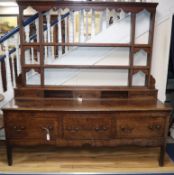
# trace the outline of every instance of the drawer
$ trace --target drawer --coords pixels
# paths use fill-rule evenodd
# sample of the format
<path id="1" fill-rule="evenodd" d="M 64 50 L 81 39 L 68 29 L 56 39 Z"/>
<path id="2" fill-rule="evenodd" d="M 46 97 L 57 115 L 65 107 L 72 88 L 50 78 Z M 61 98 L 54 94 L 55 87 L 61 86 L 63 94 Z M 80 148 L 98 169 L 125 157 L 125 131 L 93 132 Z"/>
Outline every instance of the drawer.
<path id="1" fill-rule="evenodd" d="M 23 116 L 11 116 L 7 117 L 6 115 L 5 122 L 6 127 L 5 127 L 7 138 L 18 139 L 39 139 L 45 141 L 55 140 L 56 138 L 60 133 L 57 128 L 61 128 L 59 126 L 60 124 L 59 119 L 55 118 L 39 118 Z"/>
<path id="2" fill-rule="evenodd" d="M 158 137 L 163 137 L 165 132 L 165 117 L 125 117 L 121 118 L 118 118 L 117 123 L 117 136 L 120 138 L 144 138 L 149 137 L 147 138 Z"/>
<path id="3" fill-rule="evenodd" d="M 111 139 L 113 136 L 113 125 L 112 127 L 113 121 L 112 123 L 113 118 L 109 116 L 105 117 L 102 117 L 102 115 L 94 115 L 88 114 L 90 115 L 84 114 L 80 114 L 82 115 L 74 115 L 64 117 L 63 121 L 64 133 L 64 139 L 78 139 L 82 140 L 87 139 L 85 140 L 102 139 Z"/>

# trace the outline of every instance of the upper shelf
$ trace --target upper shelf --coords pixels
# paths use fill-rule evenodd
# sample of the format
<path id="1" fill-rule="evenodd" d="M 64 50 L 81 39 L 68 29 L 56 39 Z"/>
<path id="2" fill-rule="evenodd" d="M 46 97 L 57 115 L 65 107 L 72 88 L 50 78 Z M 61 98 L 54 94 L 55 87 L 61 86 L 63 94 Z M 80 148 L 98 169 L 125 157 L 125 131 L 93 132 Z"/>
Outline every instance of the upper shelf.
<path id="1" fill-rule="evenodd" d="M 133 44 L 115 43 L 44 43 L 41 45 L 48 46 L 72 46 L 87 47 L 133 47 L 131 46 L 138 48 L 148 48 L 152 47 L 148 44 L 135 44 L 131 45 Z M 38 46 L 41 44 L 39 43 L 24 43 L 23 46 L 30 47 Z"/>

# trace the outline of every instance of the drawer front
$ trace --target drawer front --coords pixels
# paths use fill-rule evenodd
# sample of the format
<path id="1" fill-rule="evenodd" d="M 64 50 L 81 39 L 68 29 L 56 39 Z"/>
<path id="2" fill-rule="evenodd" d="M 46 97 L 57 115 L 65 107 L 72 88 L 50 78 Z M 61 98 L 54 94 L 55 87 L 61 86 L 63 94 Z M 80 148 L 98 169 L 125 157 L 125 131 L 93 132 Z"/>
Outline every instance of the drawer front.
<path id="1" fill-rule="evenodd" d="M 102 117 L 102 114 L 99 115 L 95 114 L 97 115 L 88 114 L 90 115 L 84 114 L 80 114 L 82 115 L 77 115 L 65 116 L 63 120 L 64 134 L 64 139 L 78 139 L 82 140 L 84 139 L 88 140 L 99 139 L 111 139 L 113 136 L 113 126 L 112 128 L 113 121 L 112 123 L 113 118 L 109 116 L 105 117 Z"/>
<path id="2" fill-rule="evenodd" d="M 165 128 L 165 117 L 124 117 L 122 118 L 118 118 L 117 123 L 117 136 L 120 138 L 144 138 L 149 137 L 147 138 L 158 137 L 162 137 L 164 136 Z"/>
<path id="3" fill-rule="evenodd" d="M 45 141 L 49 141 L 57 139 L 55 138 L 61 133 L 59 133 L 57 128 L 59 128 L 60 123 L 58 118 L 54 118 L 48 117 L 50 118 L 35 117 L 24 115 L 20 115 L 23 113 L 20 113 L 18 117 L 16 113 L 13 117 L 13 115 L 6 116 L 5 119 L 5 126 L 6 134 L 8 138 L 17 139 L 39 139 Z"/>

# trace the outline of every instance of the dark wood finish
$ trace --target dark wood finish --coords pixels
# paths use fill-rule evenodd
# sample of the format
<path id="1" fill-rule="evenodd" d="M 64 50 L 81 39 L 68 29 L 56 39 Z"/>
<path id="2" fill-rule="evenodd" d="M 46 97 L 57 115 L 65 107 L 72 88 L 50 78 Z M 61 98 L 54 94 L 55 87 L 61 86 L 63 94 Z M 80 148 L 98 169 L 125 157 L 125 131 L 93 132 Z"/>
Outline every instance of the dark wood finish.
<path id="1" fill-rule="evenodd" d="M 0 130 L 4 128 L 4 122 L 3 117 L 4 116 L 0 115 Z M 1 98 L 2 100 L 1 101 L 5 98 L 2 96 Z"/>
<path id="2" fill-rule="evenodd" d="M 21 51 L 20 60 L 22 72 L 21 76 L 22 78 L 22 86 L 25 86 L 26 82 L 26 76 L 24 72 L 25 72 L 24 68 L 23 67 L 25 63 L 24 54 L 25 56 L 24 52 L 24 48 L 25 49 L 23 45 L 23 44 L 25 40 L 24 34 L 23 19 L 24 15 L 23 17 L 23 10 L 21 6 L 19 6 L 19 20 L 20 32 L 19 30 L 20 34 L 20 47 Z"/>
<path id="3" fill-rule="evenodd" d="M 131 47 L 132 45 L 128 43 L 75 43 L 77 42 L 71 43 L 59 43 L 53 42 L 55 43 L 49 42 L 51 43 L 44 42 L 43 45 L 46 46 L 72 46 L 87 47 Z M 142 49 L 140 48 L 146 49 L 150 48 L 150 45 L 148 44 L 134 44 L 133 46 L 137 48 L 138 48 Z M 24 43 L 23 46 L 30 48 L 31 46 L 34 47 L 40 46 L 39 45 L 39 43 Z"/>
<path id="4" fill-rule="evenodd" d="M 15 82 L 17 82 L 18 73 L 17 66 L 17 59 L 18 58 L 14 57 L 14 70 L 15 78 Z"/>
<path id="5" fill-rule="evenodd" d="M 95 101 L 88 101 L 81 102 L 73 100 L 14 100 L 4 110 L 6 135 L 8 142 L 8 157 L 9 165 L 11 165 L 12 160 L 11 146 L 40 145 L 69 146 L 81 146 L 85 145 L 98 146 L 110 146 L 114 147 L 120 145 L 158 146 L 161 147 L 159 164 L 163 166 L 164 152 L 163 148 L 165 144 L 164 139 L 167 129 L 166 123 L 168 122 L 170 112 L 170 108 L 159 103 L 156 105 L 152 104 L 145 107 L 141 101 L 131 101 L 129 105 L 127 100 L 119 100 L 114 102 L 113 100 Z M 45 129 L 48 129 L 50 134 L 49 139 L 47 137 Z"/>
<path id="6" fill-rule="evenodd" d="M 131 15 L 131 37 L 130 35 L 131 41 L 130 39 L 131 44 L 129 56 L 129 65 L 130 63 L 129 76 L 128 83 L 129 87 L 132 87 L 132 78 L 133 72 L 132 70 L 133 66 L 134 52 L 133 53 L 134 49 L 135 37 L 135 27 L 136 19 L 136 15 L 137 14 L 133 13 Z"/>
<path id="7" fill-rule="evenodd" d="M 160 147 L 160 153 L 159 162 L 159 166 L 163 166 L 164 164 L 164 159 L 166 147 L 164 145 Z"/>
<path id="8" fill-rule="evenodd" d="M 151 47 L 152 50 L 153 48 L 153 37 L 154 33 L 155 19 L 155 12 L 154 12 L 152 13 L 151 14 L 150 19 L 150 23 L 149 38 L 149 43 Z M 148 54 L 148 62 L 150 67 L 151 67 L 152 57 L 152 52 L 151 52 L 149 53 Z M 148 82 L 148 87 L 150 87 L 150 77 L 151 79 L 150 71 L 148 76 L 148 80 L 147 84 Z"/>
<path id="9" fill-rule="evenodd" d="M 57 2 L 56 0 L 50 0 L 48 1 L 44 0 L 38 1 L 40 0 L 17 0 L 17 3 L 24 9 L 29 6 L 31 6 L 38 11 L 46 11 L 54 6 L 60 8 L 68 8 L 72 10 L 79 10 L 84 9 L 88 10 L 92 7 L 97 10 L 102 10 L 107 8 L 111 9 L 115 9 L 119 10 L 120 8 L 127 12 L 135 12 L 137 13 L 141 11 L 145 8 L 149 11 L 151 12 L 155 11 L 156 7 L 159 4 L 157 3 L 141 3 L 131 2 L 133 3 L 125 2 L 120 2 L 106 1 L 108 2 L 100 1 L 88 1 L 84 2 L 62 1 Z"/>
<path id="10" fill-rule="evenodd" d="M 7 157 L 8 164 L 10 167 L 13 163 L 12 154 L 12 145 L 7 143 L 6 145 Z"/>
<path id="11" fill-rule="evenodd" d="M 3 109 L 4 115 L 5 130 L 7 139 L 7 152 L 8 164 L 12 166 L 12 148 L 16 146 L 35 146 L 44 145 L 62 147 L 80 147 L 85 145 L 96 146 L 108 146 L 110 147 L 136 145 L 141 146 L 156 146 L 161 148 L 159 155 L 159 165 L 163 167 L 164 161 L 166 139 L 171 108 L 157 100 L 157 91 L 155 88 L 155 79 L 150 75 L 154 27 L 155 13 L 157 3 L 145 3 L 111 2 L 107 1 L 103 2 L 91 1 L 76 2 L 72 1 L 40 0 L 42 1 L 28 0 L 17 0 L 20 12 L 21 57 L 22 75 L 22 86 L 18 83 L 15 92 L 15 98 L 8 103 Z M 68 39 L 65 44 L 65 37 L 63 37 L 63 42 L 61 43 L 55 38 L 53 43 L 45 43 L 43 39 L 43 12 L 47 11 L 53 7 L 58 8 L 68 8 L 75 11 L 85 9 L 103 10 L 107 8 L 118 10 L 122 9 L 127 12 L 131 12 L 131 39 L 130 43 L 118 44 L 120 43 L 69 43 L 69 36 L 67 36 Z M 73 46 L 86 47 L 127 47 L 130 49 L 129 62 L 129 66 L 99 66 L 77 65 L 44 65 L 44 46 L 62 46 L 63 50 L 67 47 Z M 44 86 L 44 68 L 77 68 L 94 69 L 98 68 L 109 69 L 129 69 L 128 86 L 124 87 L 104 86 Z M 24 30 L 22 24 L 23 10 L 29 6 L 31 6 L 39 12 L 39 42 L 27 43 L 24 40 Z M 135 44 L 136 14 L 145 9 L 151 13 L 149 44 Z M 39 48 L 40 52 L 40 65 L 24 65 L 24 49 L 29 47 Z M 26 80 L 25 73 L 32 68 L 41 74 L 41 85 L 37 86 L 32 86 L 26 85 Z M 142 49 L 148 53 L 148 64 L 145 66 L 133 66 L 134 54 Z M 139 71 L 145 72 L 146 78 L 146 85 L 142 87 L 132 86 L 132 76 Z M 56 38 L 58 37 L 57 27 L 55 33 Z M 66 21 L 62 22 L 64 26 Z M 70 29 L 67 26 L 67 31 Z"/>
<path id="12" fill-rule="evenodd" d="M 14 82 L 13 75 L 14 70 L 12 69 L 14 69 L 12 61 L 12 60 L 11 56 L 9 59 L 10 69 L 11 78 L 12 84 Z"/>
<path id="13" fill-rule="evenodd" d="M 135 118 L 126 117 L 117 121 L 118 130 L 117 131 L 119 137 L 122 138 L 138 138 L 138 137 L 142 138 L 147 137 L 145 138 L 156 137 L 163 137 L 164 133 L 165 123 L 165 118 L 155 117 L 149 117 L 145 116 L 146 117 L 141 116 L 143 117 L 133 117 Z M 148 115 L 150 116 L 150 114 Z"/>
<path id="14" fill-rule="evenodd" d="M 63 119 L 64 135 L 63 134 L 64 139 L 68 139 L 69 140 L 73 139 L 80 140 L 101 140 L 110 139 L 114 138 L 114 127 L 113 116 L 115 115 L 104 113 L 93 113 L 95 114 L 90 113 L 78 112 L 80 113 L 71 114 L 71 117 L 69 114 L 65 114 Z"/>
<path id="15" fill-rule="evenodd" d="M 155 17 L 154 17 L 156 10 L 157 3 L 143 3 L 109 2 L 111 1 L 105 2 L 97 2 L 93 1 L 89 2 L 84 2 L 62 1 L 58 2 L 54 0 L 49 1 L 49 3 L 43 0 L 39 1 L 28 1 L 16 0 L 21 8 L 20 13 L 24 13 L 22 11 L 29 6 L 31 6 L 39 12 L 39 36 L 40 40 L 36 43 L 27 43 L 23 40 L 22 46 L 25 47 L 31 47 L 29 46 L 35 47 L 40 46 L 40 56 L 41 64 L 36 66 L 40 67 L 41 81 L 41 86 L 44 86 L 44 69 L 47 67 L 44 67 L 44 46 L 53 46 L 54 48 L 57 46 L 62 46 L 62 49 L 65 50 L 65 46 L 69 47 L 73 46 L 86 47 L 130 47 L 130 52 L 128 70 L 129 74 L 128 75 L 128 87 L 132 87 L 132 78 L 135 73 L 133 62 L 135 50 L 142 49 L 148 52 L 148 66 L 140 67 L 140 71 L 144 72 L 146 77 L 145 80 L 145 85 L 142 87 L 150 87 L 150 78 L 152 50 L 153 37 L 154 29 Z M 117 10 L 123 9 L 126 12 L 131 12 L 131 30 L 130 43 L 68 43 L 70 42 L 65 43 L 65 35 L 62 35 L 62 42 L 60 43 L 57 39 L 53 42 L 43 42 L 43 13 L 51 9 L 52 8 L 56 9 L 61 8 L 68 8 L 72 11 L 75 11 L 84 9 L 89 10 L 92 8 L 99 11 L 104 10 L 107 8 Z M 135 40 L 136 18 L 136 14 L 145 9 L 151 13 L 150 23 L 149 36 L 149 44 L 135 44 Z M 27 86 L 26 85 L 26 78 L 23 74 L 23 85 Z M 23 72 L 26 70 L 26 65 L 22 64 Z M 62 21 L 62 34 L 64 30 L 63 28 L 65 23 L 66 22 Z M 21 48 L 21 57 L 24 58 L 24 52 Z M 32 69 L 34 65 L 27 65 L 27 67 Z M 54 32 L 55 34 L 54 38 L 57 38 L 58 33 Z M 21 27 L 21 35 L 23 32 L 23 27 Z M 21 14 L 19 18 L 23 18 L 23 14 Z M 119 65 L 118 67 L 114 67 L 115 69 L 119 69 Z M 146 68 L 149 70 L 142 70 Z M 74 69 L 76 66 L 74 64 Z M 136 69 L 136 73 L 138 72 Z M 66 37 L 69 38 L 69 36 Z"/>
<path id="16" fill-rule="evenodd" d="M 7 79 L 6 70 L 5 61 L 3 61 L 5 60 L 1 61 L 1 69 L 2 83 L 4 93 L 6 90 L 7 92 Z"/>

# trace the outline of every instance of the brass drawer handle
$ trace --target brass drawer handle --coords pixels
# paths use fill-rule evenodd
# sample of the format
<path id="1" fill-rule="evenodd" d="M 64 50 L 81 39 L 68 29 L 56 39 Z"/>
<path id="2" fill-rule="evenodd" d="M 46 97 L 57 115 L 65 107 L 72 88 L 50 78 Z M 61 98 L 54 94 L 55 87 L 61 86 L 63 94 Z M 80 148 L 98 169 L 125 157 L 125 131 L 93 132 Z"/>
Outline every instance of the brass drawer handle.
<path id="1" fill-rule="evenodd" d="M 20 127 L 14 126 L 13 129 L 17 132 L 21 132 L 25 130 L 25 127 L 23 126 L 18 126 Z"/>
<path id="2" fill-rule="evenodd" d="M 72 131 L 72 128 L 66 128 L 67 131 Z"/>
<path id="3" fill-rule="evenodd" d="M 77 132 L 79 131 L 79 128 L 74 128 L 74 131 Z"/>
<path id="4" fill-rule="evenodd" d="M 161 129 L 161 126 L 159 125 L 154 126 L 157 128 L 155 129 L 159 129 L 157 130 Z"/>
<path id="5" fill-rule="evenodd" d="M 74 132 L 78 132 L 79 130 L 79 128 L 66 128 L 67 131 Z"/>
<path id="6" fill-rule="evenodd" d="M 159 125 L 151 125 L 147 127 L 152 131 L 157 131 L 161 129 L 161 126 Z"/>
<path id="7" fill-rule="evenodd" d="M 106 127 L 103 128 L 104 132 L 105 131 L 109 129 Z"/>
<path id="8" fill-rule="evenodd" d="M 132 132 L 134 128 L 124 127 L 123 128 L 122 126 L 121 131 L 127 134 L 131 133 Z"/>
<path id="9" fill-rule="evenodd" d="M 95 132 L 96 130 L 97 132 L 101 130 L 100 128 L 95 128 Z"/>
<path id="10" fill-rule="evenodd" d="M 95 128 L 95 131 L 99 132 L 100 131 L 105 131 L 109 129 L 106 127 L 97 128 L 99 127 Z"/>

